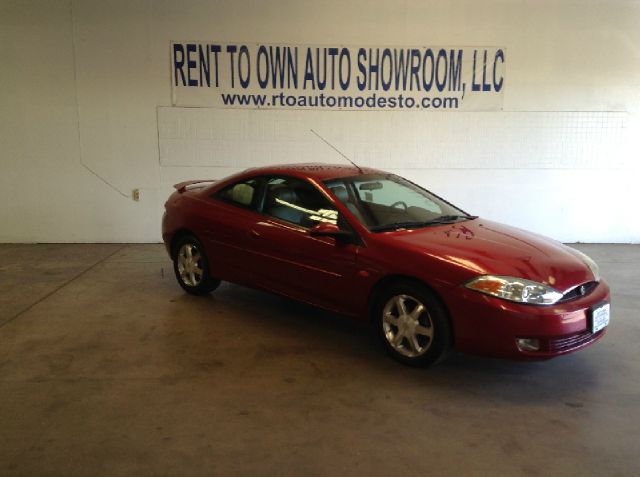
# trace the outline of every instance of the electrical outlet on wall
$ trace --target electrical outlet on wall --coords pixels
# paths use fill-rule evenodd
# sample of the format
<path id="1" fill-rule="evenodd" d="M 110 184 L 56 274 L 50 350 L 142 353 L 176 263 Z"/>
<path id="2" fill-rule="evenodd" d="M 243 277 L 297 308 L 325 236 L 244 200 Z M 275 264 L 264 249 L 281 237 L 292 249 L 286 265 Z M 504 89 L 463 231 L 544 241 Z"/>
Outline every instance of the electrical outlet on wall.
<path id="1" fill-rule="evenodd" d="M 135 201 L 139 201 L 140 199 L 140 189 L 136 188 L 137 189 L 133 189 L 132 194 L 132 199 Z"/>

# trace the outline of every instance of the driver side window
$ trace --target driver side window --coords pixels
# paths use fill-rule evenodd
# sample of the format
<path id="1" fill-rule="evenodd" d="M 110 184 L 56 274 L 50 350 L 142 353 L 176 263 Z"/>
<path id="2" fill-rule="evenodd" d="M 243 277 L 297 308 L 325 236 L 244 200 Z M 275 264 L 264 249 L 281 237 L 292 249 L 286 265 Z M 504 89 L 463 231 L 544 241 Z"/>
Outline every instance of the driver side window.
<path id="1" fill-rule="evenodd" d="M 338 224 L 338 212 L 316 187 L 304 180 L 292 177 L 279 176 L 267 178 L 265 189 L 265 198 L 263 212 L 268 215 L 281 220 L 307 228 L 311 228 L 319 222 L 325 222 L 333 224 Z"/>

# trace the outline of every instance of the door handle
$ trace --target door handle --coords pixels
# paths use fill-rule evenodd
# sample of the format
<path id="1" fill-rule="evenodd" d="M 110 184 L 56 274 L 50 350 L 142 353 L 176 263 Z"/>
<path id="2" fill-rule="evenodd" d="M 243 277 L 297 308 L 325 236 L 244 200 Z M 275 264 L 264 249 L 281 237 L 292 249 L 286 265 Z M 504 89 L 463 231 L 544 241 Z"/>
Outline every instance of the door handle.
<path id="1" fill-rule="evenodd" d="M 261 234 L 257 231 L 255 229 L 251 229 L 250 231 L 250 235 L 254 238 L 260 238 L 261 236 Z"/>

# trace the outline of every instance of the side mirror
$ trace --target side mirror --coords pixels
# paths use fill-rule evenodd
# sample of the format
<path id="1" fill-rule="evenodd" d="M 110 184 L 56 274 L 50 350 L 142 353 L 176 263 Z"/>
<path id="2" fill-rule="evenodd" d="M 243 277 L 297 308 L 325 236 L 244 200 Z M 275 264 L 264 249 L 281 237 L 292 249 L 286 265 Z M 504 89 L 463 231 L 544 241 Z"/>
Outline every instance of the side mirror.
<path id="1" fill-rule="evenodd" d="M 348 238 L 353 235 L 349 232 L 341 229 L 335 224 L 327 222 L 320 222 L 309 230 L 309 234 L 312 236 L 322 237 L 323 236 L 327 237 L 342 238 Z"/>

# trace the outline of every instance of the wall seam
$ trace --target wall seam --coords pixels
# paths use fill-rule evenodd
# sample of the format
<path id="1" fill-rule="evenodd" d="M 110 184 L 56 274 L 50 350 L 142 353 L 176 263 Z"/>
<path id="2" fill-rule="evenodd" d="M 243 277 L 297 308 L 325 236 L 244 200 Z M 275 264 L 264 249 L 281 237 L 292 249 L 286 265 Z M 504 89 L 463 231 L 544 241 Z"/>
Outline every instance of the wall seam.
<path id="1" fill-rule="evenodd" d="M 84 162 L 84 155 L 81 137 L 81 121 L 79 104 L 78 91 L 77 57 L 76 45 L 75 24 L 73 0 L 69 0 L 71 29 L 71 37 L 73 65 L 74 95 L 77 122 L 76 124 L 78 147 L 78 152 L 80 165 L 99 180 L 123 197 L 128 199 L 130 195 L 122 191 L 117 187 L 95 171 Z"/>

